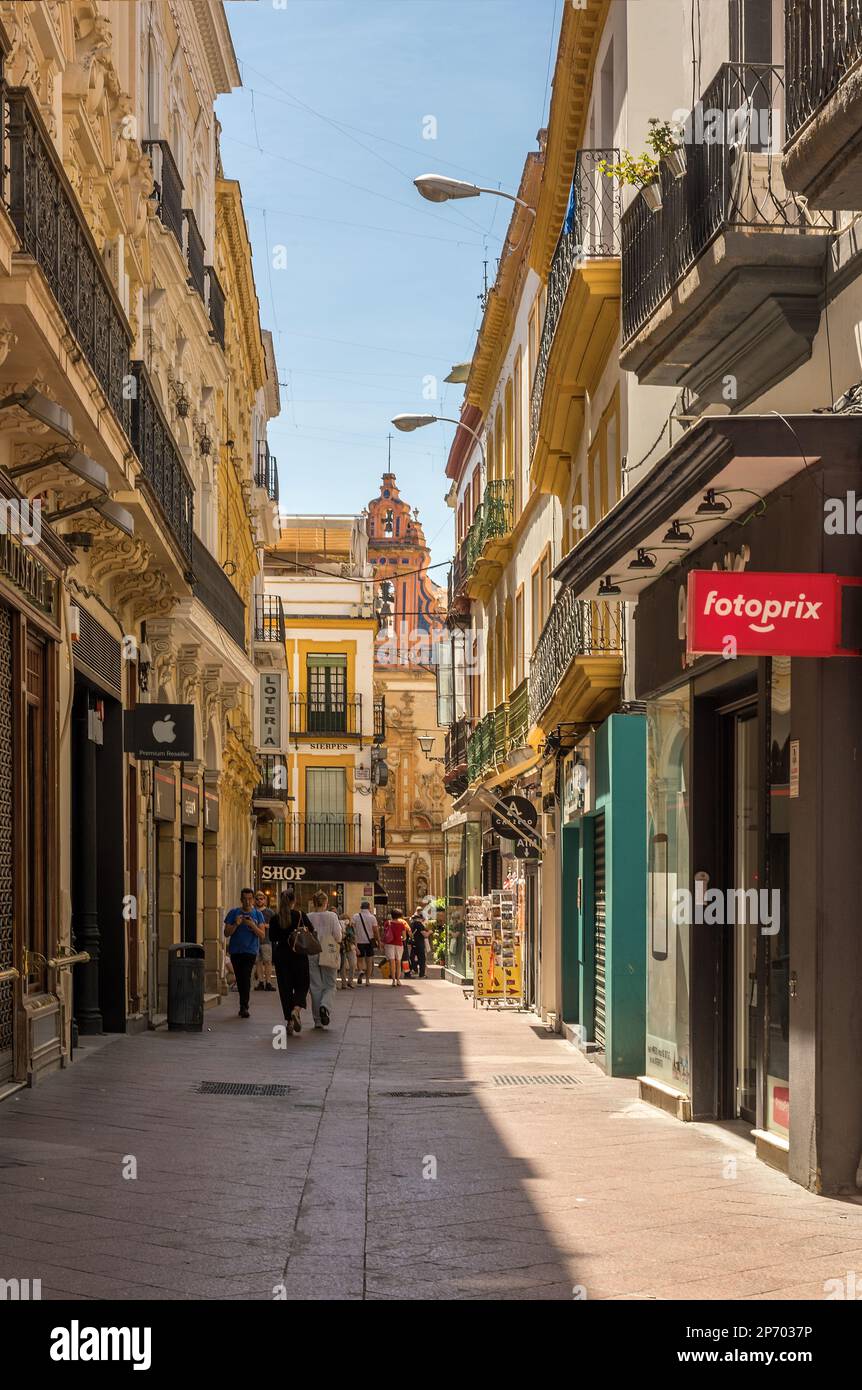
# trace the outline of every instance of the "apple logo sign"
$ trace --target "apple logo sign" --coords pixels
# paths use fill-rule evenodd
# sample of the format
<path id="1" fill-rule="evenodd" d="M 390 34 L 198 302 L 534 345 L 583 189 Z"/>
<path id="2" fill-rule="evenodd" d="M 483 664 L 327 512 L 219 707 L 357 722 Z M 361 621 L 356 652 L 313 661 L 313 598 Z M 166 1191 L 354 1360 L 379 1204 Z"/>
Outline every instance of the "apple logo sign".
<path id="1" fill-rule="evenodd" d="M 154 739 L 159 743 L 174 743 L 176 738 L 173 717 L 169 716 L 161 720 L 153 722 L 152 731 Z"/>

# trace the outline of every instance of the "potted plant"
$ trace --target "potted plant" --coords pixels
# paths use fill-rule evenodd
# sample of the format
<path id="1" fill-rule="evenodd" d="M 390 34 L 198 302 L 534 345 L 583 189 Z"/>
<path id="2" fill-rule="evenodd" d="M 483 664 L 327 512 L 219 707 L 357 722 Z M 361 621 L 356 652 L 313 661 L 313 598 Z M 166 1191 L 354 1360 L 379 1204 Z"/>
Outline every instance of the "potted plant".
<path id="1" fill-rule="evenodd" d="M 650 130 L 647 136 L 647 142 L 656 157 L 665 163 L 672 177 L 677 180 L 685 174 L 687 162 L 683 128 L 678 123 L 658 120 L 652 117 L 649 121 Z"/>
<path id="2" fill-rule="evenodd" d="M 597 167 L 603 175 L 617 179 L 621 185 L 635 187 L 640 191 L 651 211 L 658 211 L 662 205 L 662 193 L 659 175 L 660 169 L 658 160 L 646 152 L 638 157 L 634 156 L 627 150 L 622 150 L 618 163 L 611 163 L 604 159 L 600 160 Z"/>

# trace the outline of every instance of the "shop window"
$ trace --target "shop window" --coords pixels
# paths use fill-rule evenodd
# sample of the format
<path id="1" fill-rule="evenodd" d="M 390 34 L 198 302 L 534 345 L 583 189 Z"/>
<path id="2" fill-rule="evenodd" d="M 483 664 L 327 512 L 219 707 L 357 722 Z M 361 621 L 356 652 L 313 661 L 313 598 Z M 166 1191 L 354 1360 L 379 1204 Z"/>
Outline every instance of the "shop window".
<path id="1" fill-rule="evenodd" d="M 763 937 L 766 953 L 767 989 L 766 1128 L 785 1138 L 789 1138 L 789 969 L 790 965 L 789 920 L 790 890 L 790 800 L 791 662 L 788 657 L 774 657 L 771 662 L 770 699 L 769 765 L 767 887 L 779 896 L 771 900 L 779 904 L 779 931 Z"/>

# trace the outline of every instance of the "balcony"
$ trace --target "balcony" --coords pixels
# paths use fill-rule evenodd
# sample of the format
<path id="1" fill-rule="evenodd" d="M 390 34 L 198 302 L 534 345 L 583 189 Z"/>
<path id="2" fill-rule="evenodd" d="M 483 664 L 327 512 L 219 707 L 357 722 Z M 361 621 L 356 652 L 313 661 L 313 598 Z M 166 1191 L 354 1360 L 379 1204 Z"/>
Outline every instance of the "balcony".
<path id="1" fill-rule="evenodd" d="M 272 846 L 270 853 L 299 856 L 379 856 L 385 853 L 386 845 L 385 817 L 374 818 L 369 825 L 363 825 L 360 815 L 342 816 L 334 814 L 319 815 L 291 816 L 271 826 Z"/>
<path id="2" fill-rule="evenodd" d="M 785 56 L 787 87 L 786 137 L 782 175 L 788 188 L 806 197 L 811 208 L 858 211 L 862 204 L 862 0 L 785 0 Z"/>
<path id="3" fill-rule="evenodd" d="M 259 445 L 254 477 L 255 485 L 265 491 L 270 501 L 277 503 L 279 499 L 279 490 L 277 464 L 277 460 L 270 452 L 267 444 Z"/>
<path id="4" fill-rule="evenodd" d="M 486 486 L 482 502 L 468 536 L 468 563 L 467 594 L 473 598 L 488 596 L 511 554 L 510 538 L 513 524 L 514 483 L 511 478 L 491 480 Z"/>
<path id="5" fill-rule="evenodd" d="M 205 298 L 205 248 L 203 239 L 198 228 L 194 213 L 189 209 L 185 209 L 183 214 L 186 222 L 187 259 L 189 272 L 189 285 L 195 289 L 203 302 Z"/>
<path id="6" fill-rule="evenodd" d="M 281 598 L 273 595 L 257 595 L 255 599 L 254 626 L 254 642 L 259 643 L 275 643 L 283 647 L 286 639 L 285 621 L 283 607 Z"/>
<path id="7" fill-rule="evenodd" d="M 825 260 L 831 226 L 821 213 L 809 216 L 782 182 L 779 122 L 785 99 L 781 70 L 773 66 L 724 64 L 689 117 L 685 132 L 686 171 L 678 180 L 661 164 L 662 208 L 652 213 L 641 195 L 635 197 L 622 219 L 623 338 L 620 365 L 646 383 L 686 387 L 704 402 L 719 402 L 737 409 L 808 359 L 819 321 Z"/>
<path id="8" fill-rule="evenodd" d="M 290 734 L 295 739 L 314 739 L 318 737 L 341 739 L 362 739 L 362 696 L 357 694 L 345 694 L 341 699 L 334 697 L 329 701 L 316 701 L 303 694 L 292 694 L 290 698 Z"/>
<path id="9" fill-rule="evenodd" d="M 468 564 L 468 537 L 464 537 L 458 546 L 448 575 L 448 592 L 447 621 L 450 626 L 462 625 L 469 620 L 470 610 L 469 598 L 466 592 L 466 586 L 469 575 Z"/>
<path id="10" fill-rule="evenodd" d="M 529 681 L 530 722 L 546 734 L 561 723 L 603 719 L 617 705 L 622 677 L 623 621 L 621 604 L 617 602 L 594 602 L 575 598 L 572 589 L 566 588 L 555 599 L 532 658 Z"/>
<path id="11" fill-rule="evenodd" d="M 379 745 L 384 743 L 386 738 L 386 718 L 385 697 L 375 698 L 373 707 L 374 723 L 374 731 L 373 740 L 375 744 Z"/>
<path id="12" fill-rule="evenodd" d="M 131 442 L 143 469 L 139 480 L 170 530 L 183 557 L 191 564 L 193 543 L 193 503 L 194 489 L 183 460 L 150 382 L 144 363 L 136 360 L 129 365 L 136 384 L 131 404 Z"/>
<path id="13" fill-rule="evenodd" d="M 547 286 L 547 301 L 531 395 L 530 418 L 531 481 L 541 491 L 566 495 L 571 458 L 576 451 L 583 425 L 585 392 L 594 392 L 618 334 L 620 291 L 620 191 L 617 182 L 598 171 L 602 160 L 615 163 L 620 151 L 610 148 L 578 150 L 567 216 L 551 262 Z"/>
<path id="14" fill-rule="evenodd" d="M 9 180 L 5 192 L 8 213 L 14 225 L 23 252 L 32 257 L 42 271 L 82 355 L 93 372 L 124 431 L 129 433 L 129 404 L 125 389 L 132 335 L 101 255 L 79 207 L 78 201 L 42 119 L 31 91 L 26 88 L 7 88 L 0 95 L 0 133 L 5 125 Z"/>
<path id="15" fill-rule="evenodd" d="M 468 744 L 473 720 L 463 716 L 448 728 L 445 738 L 444 767 L 444 783 L 450 795 L 460 795 L 466 788 L 468 781 Z"/>
<path id="16" fill-rule="evenodd" d="M 469 783 L 475 783 L 484 777 L 486 773 L 494 767 L 495 712 L 491 711 L 478 722 L 468 739 L 467 750 L 467 773 Z"/>
<path id="17" fill-rule="evenodd" d="M 287 765 L 283 757 L 276 755 L 258 755 L 261 766 L 261 776 L 253 796 L 254 803 L 262 803 L 277 808 L 286 806 L 290 799 L 288 787 L 289 781 Z"/>
<path id="18" fill-rule="evenodd" d="M 225 295 L 213 267 L 206 267 L 208 286 L 208 309 L 212 327 L 213 339 L 224 352 L 226 339 L 225 312 Z"/>
<path id="19" fill-rule="evenodd" d="M 158 216 L 163 226 L 173 234 L 181 253 L 183 252 L 183 213 L 182 200 L 183 184 L 169 144 L 166 140 L 143 141 L 143 148 L 150 156 L 153 166 Z"/>
<path id="20" fill-rule="evenodd" d="M 507 715 L 507 743 L 506 750 L 507 756 L 526 743 L 530 723 L 529 714 L 529 681 L 525 678 L 515 689 L 509 697 Z"/>
<path id="21" fill-rule="evenodd" d="M 192 542 L 193 595 L 200 600 L 223 629 L 241 649 L 245 650 L 245 604 L 218 561 L 195 535 Z"/>

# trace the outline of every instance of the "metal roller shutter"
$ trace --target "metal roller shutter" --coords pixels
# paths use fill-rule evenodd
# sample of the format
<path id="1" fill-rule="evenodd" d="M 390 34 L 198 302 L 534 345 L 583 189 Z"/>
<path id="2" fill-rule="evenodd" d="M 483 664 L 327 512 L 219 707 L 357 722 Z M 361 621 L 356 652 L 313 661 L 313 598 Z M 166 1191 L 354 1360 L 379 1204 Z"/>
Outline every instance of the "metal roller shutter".
<path id="1" fill-rule="evenodd" d="M 600 814 L 594 821 L 594 949 L 595 977 L 594 1006 L 594 1041 L 603 1052 L 605 1047 L 606 1013 L 606 957 L 605 953 L 606 905 L 605 860 L 605 830 L 604 815 Z"/>

